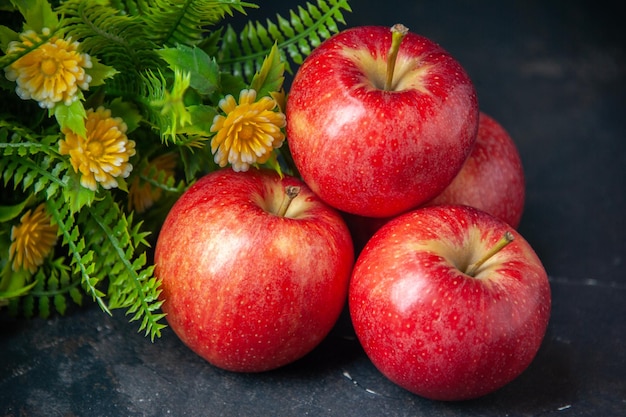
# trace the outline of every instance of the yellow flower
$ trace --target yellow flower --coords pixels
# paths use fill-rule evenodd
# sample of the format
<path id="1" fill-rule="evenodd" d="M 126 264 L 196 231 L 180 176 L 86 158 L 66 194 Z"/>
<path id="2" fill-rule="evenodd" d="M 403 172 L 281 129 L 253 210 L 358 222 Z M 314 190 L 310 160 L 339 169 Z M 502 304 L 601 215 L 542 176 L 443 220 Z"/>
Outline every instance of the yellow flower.
<path id="1" fill-rule="evenodd" d="M 25 55 L 5 68 L 5 75 L 8 80 L 17 82 L 16 92 L 23 100 L 33 99 L 37 101 L 42 108 L 52 108 L 59 102 L 69 105 L 79 98 L 78 89 L 87 90 L 91 81 L 91 76 L 85 73 L 85 68 L 92 68 L 91 57 L 87 54 L 77 52 L 78 42 L 71 42 L 71 38 L 63 39 L 52 37 L 51 39 Z M 42 40 L 33 30 L 28 30 L 20 35 L 21 42 L 15 41 L 9 43 L 7 54 L 26 50 Z M 42 32 L 44 36 L 48 36 L 50 32 L 46 27 Z"/>
<path id="2" fill-rule="evenodd" d="M 86 130 L 86 137 L 80 136 L 65 127 L 62 131 L 66 139 L 59 142 L 59 150 L 61 154 L 70 156 L 71 163 L 75 171 L 82 174 L 80 182 L 85 187 L 95 191 L 99 182 L 106 189 L 117 187 L 118 183 L 115 178 L 119 177 L 126 178 L 132 170 L 132 166 L 128 161 L 135 153 L 135 142 L 128 139 L 126 135 L 127 127 L 121 118 L 111 118 L 111 111 L 101 106 L 95 112 L 92 108 L 87 111 Z"/>
<path id="3" fill-rule="evenodd" d="M 9 257 L 12 258 L 12 269 L 16 271 L 22 268 L 34 273 L 55 246 L 57 238 L 57 226 L 52 224 L 49 215 L 46 213 L 44 204 L 40 204 L 34 211 L 29 210 L 21 217 L 20 224 L 12 227 L 11 234 L 11 244 L 9 248 Z"/>
<path id="4" fill-rule="evenodd" d="M 135 176 L 130 186 L 129 191 L 128 204 L 129 210 L 134 210 L 139 213 L 143 213 L 148 209 L 161 197 L 162 189 L 153 185 L 146 181 L 142 180 L 139 176 Z M 173 153 L 168 153 L 155 157 L 150 163 L 142 172 L 142 176 L 149 176 L 153 174 L 152 180 L 155 173 L 164 172 L 166 180 L 174 176 L 174 171 L 177 161 L 177 155 Z"/>
<path id="5" fill-rule="evenodd" d="M 257 92 L 252 89 L 245 89 L 240 92 L 238 105 L 232 95 L 227 96 L 219 102 L 219 106 L 227 115 L 216 115 L 210 130 L 218 133 L 212 138 L 211 147 L 216 163 L 223 167 L 230 163 L 235 171 L 247 171 L 251 164 L 267 162 L 273 149 L 278 148 L 282 145 L 285 137 L 281 129 L 286 125 L 284 113 L 273 111 L 276 106 L 276 101 L 270 97 L 266 96 L 255 102 Z"/>

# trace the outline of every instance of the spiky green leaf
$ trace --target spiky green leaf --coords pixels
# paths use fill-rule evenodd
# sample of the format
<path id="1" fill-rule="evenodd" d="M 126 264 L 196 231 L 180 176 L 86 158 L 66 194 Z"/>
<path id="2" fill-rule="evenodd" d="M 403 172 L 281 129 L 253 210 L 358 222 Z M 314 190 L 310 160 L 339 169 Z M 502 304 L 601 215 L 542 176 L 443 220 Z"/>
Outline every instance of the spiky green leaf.
<path id="1" fill-rule="evenodd" d="M 301 64 L 306 56 L 323 41 L 339 31 L 339 24 L 346 24 L 342 13 L 351 11 L 348 0 L 317 0 L 317 4 L 306 3 L 307 8 L 300 7 L 296 10 L 290 10 L 288 19 L 279 14 L 274 21 L 268 19 L 265 25 L 251 21 L 246 24 L 238 36 L 232 27 L 228 26 L 220 45 L 218 63 L 222 69 L 245 79 L 250 80 L 262 65 L 265 56 L 269 54 L 272 45 L 277 44 L 288 72 L 292 72 L 289 60 L 297 65 Z"/>

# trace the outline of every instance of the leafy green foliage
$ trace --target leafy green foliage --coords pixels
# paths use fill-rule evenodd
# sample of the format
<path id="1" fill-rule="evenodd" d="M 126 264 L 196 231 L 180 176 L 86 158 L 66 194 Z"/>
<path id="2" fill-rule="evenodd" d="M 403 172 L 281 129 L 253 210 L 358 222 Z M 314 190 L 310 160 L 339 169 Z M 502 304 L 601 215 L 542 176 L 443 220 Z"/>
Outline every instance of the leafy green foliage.
<path id="1" fill-rule="evenodd" d="M 33 316 L 38 309 L 40 317 L 49 317 L 52 306 L 61 314 L 65 313 L 68 295 L 76 304 L 82 304 L 82 296 L 77 284 L 106 311 L 115 308 L 123 308 L 134 315 L 131 320 L 141 320 L 140 330 L 144 330 L 153 340 L 164 326 L 161 322 L 164 314 L 156 312 L 162 303 L 158 300 L 159 284 L 153 274 L 153 266 L 147 267 L 146 238 L 149 233 L 141 230 L 141 222 L 135 223 L 132 214 L 128 218 L 109 192 L 98 199 L 86 199 L 77 204 L 68 174 L 69 164 L 59 156 L 51 142 L 58 139 L 52 136 L 38 137 L 24 128 L 0 122 L 0 162 L 4 187 L 12 186 L 15 191 L 46 199 L 48 210 L 59 229 L 61 241 L 69 256 L 69 263 L 62 258 L 48 264 L 47 268 L 41 268 L 34 276 L 27 295 L 21 299 L 15 297 L 23 293 L 5 293 L 5 298 L 12 294 L 10 307 L 15 310 L 21 308 L 26 316 Z M 181 192 L 182 185 L 175 187 L 172 180 L 158 174 L 150 179 L 154 185 L 161 185 L 169 191 Z M 26 205 L 26 201 L 5 209 L 7 221 L 16 218 L 16 210 Z M 3 275 L 14 273 L 5 266 Z M 6 141 L 9 137 L 10 128 L 12 132 L 10 141 Z M 106 294 L 101 287 L 108 287 Z M 79 193 L 86 189 L 78 187 Z"/>
<path id="2" fill-rule="evenodd" d="M 190 87 L 194 88 L 198 94 L 205 95 L 210 95 L 216 90 L 219 84 L 219 68 L 215 60 L 199 48 L 179 45 L 175 48 L 165 48 L 158 51 L 159 55 L 166 61 L 173 70 L 177 68 L 183 68 L 190 73 Z"/>
<path id="3" fill-rule="evenodd" d="M 77 100 L 68 106 L 55 106 L 52 112 L 57 120 L 61 129 L 67 128 L 82 136 L 86 134 L 85 122 L 86 114 L 82 101 Z"/>
<path id="4" fill-rule="evenodd" d="M 25 197 L 31 190 L 34 194 L 43 193 L 48 197 L 57 193 L 60 187 L 65 185 L 61 177 L 69 164 L 60 158 L 53 144 L 59 139 L 54 135 L 38 135 L 22 126 L 14 125 L 6 121 L 0 120 L 0 170 L 4 187 L 11 187 Z"/>
<path id="5" fill-rule="evenodd" d="M 56 28 L 58 24 L 58 19 L 55 13 L 53 13 L 51 6 L 46 0 L 12 0 L 13 5 L 21 12 L 24 17 L 26 28 L 39 32 L 44 28 Z"/>
<path id="6" fill-rule="evenodd" d="M 245 7 L 258 7 L 254 4 L 235 0 L 141 0 L 137 2 L 140 13 L 149 27 L 153 29 L 152 38 L 158 44 L 173 47 L 179 45 L 194 46 L 202 41 L 207 32 L 207 28 L 219 22 L 227 15 L 233 15 L 234 11 L 245 13 Z"/>
<path id="7" fill-rule="evenodd" d="M 67 0 L 55 3 L 42 0 L 10 0 L 13 8 L 23 15 L 23 30 L 31 29 L 38 33 L 32 46 L 6 55 L 9 43 L 19 39 L 18 29 L 0 26 L 0 71 L 55 37 L 70 38 L 91 58 L 91 66 L 84 69 L 90 80 L 89 90 L 78 90 L 74 102 L 56 104 L 50 109 L 42 109 L 35 102 L 22 100 L 15 92 L 15 83 L 0 76 L 3 98 L 0 102 L 0 306 L 29 317 L 66 313 L 70 305 L 82 305 L 86 299 L 95 302 L 105 313 L 121 308 L 151 340 L 159 337 L 164 326 L 160 282 L 151 263 L 149 239 L 154 236 L 175 199 L 200 176 L 219 168 L 213 159 L 210 143 L 214 117 L 223 113 L 218 104 L 226 95 L 238 96 L 242 89 L 255 88 L 258 97 L 270 95 L 283 107 L 285 94 L 282 90 L 285 70 L 290 70 L 289 62 L 299 64 L 320 42 L 338 31 L 338 23 L 344 23 L 342 12 L 350 10 L 347 0 L 318 0 L 267 23 L 249 22 L 239 34 L 230 25 L 218 26 L 224 19 L 257 5 L 239 0 Z M 86 110 L 101 106 L 110 109 L 113 117 L 121 118 L 127 138 L 135 143 L 131 172 L 115 178 L 119 186 L 110 190 L 98 185 L 95 190 L 85 187 L 71 155 L 61 154 L 59 143 L 68 129 L 83 138 L 87 135 Z M 26 268 L 15 270 L 9 255 L 13 242 L 12 231 L 27 210 L 43 205 L 57 231 L 57 243 L 34 272 Z M 174 168 L 154 163 L 162 155 L 175 156 Z M 281 173 L 278 153 L 273 153 L 266 165 Z M 288 146 L 277 150 L 289 161 Z M 141 200 L 141 211 L 133 202 Z"/>
<path id="8" fill-rule="evenodd" d="M 287 56 L 296 65 L 301 64 L 306 56 L 323 41 L 339 31 L 338 24 L 346 24 L 342 12 L 351 10 L 347 0 L 317 0 L 317 5 L 306 2 L 306 8 L 299 6 L 297 11 L 289 11 L 289 19 L 277 14 L 275 21 L 267 20 L 265 24 L 249 21 L 238 35 L 232 26 L 228 25 L 219 50 L 219 57 L 218 61 L 222 69 L 245 79 L 249 80 L 261 66 L 264 58 L 276 42 L 281 53 L 281 57 L 285 62 L 287 71 L 292 72 Z"/>
<path id="9" fill-rule="evenodd" d="M 102 63 L 116 69 L 118 73 L 111 82 L 107 84 L 107 90 L 112 91 L 120 90 L 137 93 L 141 82 L 141 74 L 147 70 L 156 70 L 161 66 L 161 61 L 156 51 L 158 44 L 154 42 L 151 33 L 152 27 L 146 26 L 142 20 L 132 16 L 120 14 L 119 11 L 107 5 L 103 2 L 91 2 L 79 0 L 70 0 L 62 3 L 59 10 L 64 16 L 62 24 L 67 34 L 73 38 L 81 40 L 81 49 L 85 52 L 101 58 Z"/>
<path id="10" fill-rule="evenodd" d="M 159 322 L 164 315 L 156 312 L 163 302 L 158 300 L 159 291 L 159 283 L 153 276 L 154 266 L 146 267 L 147 259 L 144 249 L 149 246 L 146 238 L 150 233 L 141 230 L 141 222 L 134 223 L 133 214 L 126 216 L 118 205 L 113 204 L 111 194 L 106 194 L 104 198 L 91 206 L 89 210 L 84 210 L 79 213 L 78 224 L 83 226 L 82 236 L 87 238 L 84 250 L 95 254 L 96 260 L 92 277 L 109 278 L 108 291 L 109 308 L 125 308 L 128 314 L 133 314 L 132 320 L 141 320 L 140 330 L 145 330 L 153 340 L 164 326 Z"/>
<path id="11" fill-rule="evenodd" d="M 284 70 L 285 66 L 280 58 L 278 49 L 276 43 L 272 48 L 256 74 L 254 76 L 251 82 L 250 87 L 256 91 L 259 96 L 271 95 L 272 92 L 281 91 L 284 80 Z"/>
<path id="12" fill-rule="evenodd" d="M 9 304 L 9 308 L 15 313 L 21 309 L 26 317 L 32 317 L 36 315 L 42 318 L 49 318 L 53 310 L 62 315 L 66 313 L 69 301 L 80 306 L 83 302 L 83 295 L 79 288 L 81 282 L 79 277 L 71 275 L 63 257 L 56 259 L 37 271 L 31 284 L 31 289 L 23 298 L 11 298 Z"/>
<path id="13" fill-rule="evenodd" d="M 160 322 L 165 315 L 157 311 L 163 302 L 158 299 L 159 292 L 159 281 L 153 276 L 154 266 L 147 267 L 147 258 L 145 249 L 149 246 L 146 238 L 150 233 L 141 230 L 141 222 L 135 222 L 132 215 L 126 216 L 119 206 L 113 202 L 111 194 L 105 194 L 102 199 L 95 202 L 75 215 L 62 202 L 52 199 L 48 201 L 48 208 L 59 228 L 63 246 L 67 247 L 71 272 L 75 276 L 79 277 L 84 290 L 97 302 L 104 311 L 110 312 L 111 309 L 122 308 L 132 315 L 131 321 L 141 320 L 140 330 L 144 330 L 153 340 L 165 325 Z"/>

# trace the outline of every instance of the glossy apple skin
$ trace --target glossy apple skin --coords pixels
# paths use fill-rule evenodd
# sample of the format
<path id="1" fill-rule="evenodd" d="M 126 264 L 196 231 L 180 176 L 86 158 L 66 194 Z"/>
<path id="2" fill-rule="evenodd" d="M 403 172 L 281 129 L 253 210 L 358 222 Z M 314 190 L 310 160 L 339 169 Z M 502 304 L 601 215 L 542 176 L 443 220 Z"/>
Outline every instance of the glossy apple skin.
<path id="1" fill-rule="evenodd" d="M 311 53 L 299 68 L 292 83 L 286 109 L 288 142 L 296 165 L 303 179 L 324 201 L 342 211 L 368 217 L 386 217 L 396 215 L 432 199 L 452 181 L 470 152 L 475 140 L 478 122 L 478 105 L 474 86 L 462 66 L 447 52 L 431 40 L 413 33 L 407 34 L 400 46 L 394 78 L 394 89 L 387 91 L 382 89 L 391 35 L 388 27 L 365 26 L 348 29 L 326 40 Z"/>
<path id="2" fill-rule="evenodd" d="M 160 232 L 155 250 L 156 275 L 162 282 L 163 310 L 170 326 L 186 345 L 213 365 L 226 370 L 241 372 L 260 372 L 280 367 L 300 358 L 317 346 L 332 328 L 346 303 L 348 283 L 354 259 L 351 238 L 344 222 L 336 211 L 321 201 L 300 180 L 290 177 L 279 178 L 274 172 L 255 170 L 237 173 L 228 168 L 202 177 L 184 193 L 171 209 Z M 301 192 L 290 205 L 285 217 L 270 214 L 280 205 L 286 185 L 299 185 Z"/>
<path id="3" fill-rule="evenodd" d="M 510 225 L 482 211 L 465 206 L 435 206 L 419 209 L 393 219 L 379 230 L 366 245 L 356 262 L 349 290 L 349 309 L 357 336 L 374 365 L 393 382 L 414 393 L 433 400 L 465 400 L 479 397 L 495 391 L 511 381 L 526 369 L 536 355 L 546 331 L 551 308 L 551 294 L 546 272 L 534 250 Z M 484 264 L 474 278 L 460 271 L 476 261 L 507 232 L 511 232 L 516 239 Z"/>
<path id="4" fill-rule="evenodd" d="M 476 142 L 468 158 L 460 171 L 449 185 L 440 194 L 427 204 L 459 204 L 468 205 L 485 211 L 505 221 L 515 228 L 519 226 L 524 209 L 525 197 L 525 178 L 521 158 L 515 143 L 503 126 L 490 116 L 481 111 L 479 118 L 479 124 Z"/>
<path id="5" fill-rule="evenodd" d="M 478 130 L 475 145 L 460 171 L 449 185 L 436 197 L 422 206 L 435 205 L 466 205 L 474 207 L 500 218 L 517 229 L 523 215 L 525 200 L 525 177 L 521 158 L 515 142 L 501 124 L 484 112 L 480 112 Z M 395 216 L 384 218 L 376 218 L 360 216 L 344 213 L 344 218 L 351 232 L 357 254 L 376 231 Z"/>

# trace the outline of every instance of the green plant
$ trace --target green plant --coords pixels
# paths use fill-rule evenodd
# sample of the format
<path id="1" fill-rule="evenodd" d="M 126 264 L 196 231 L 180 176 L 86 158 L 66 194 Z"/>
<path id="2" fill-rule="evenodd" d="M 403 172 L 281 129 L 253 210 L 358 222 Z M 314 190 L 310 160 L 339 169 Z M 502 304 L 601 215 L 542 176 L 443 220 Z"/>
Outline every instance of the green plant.
<path id="1" fill-rule="evenodd" d="M 214 121 L 227 112 L 225 98 L 253 88 L 259 101 L 271 96 L 277 113 L 282 112 L 284 71 L 292 71 L 317 44 L 334 34 L 344 22 L 342 13 L 350 10 L 347 0 L 319 0 L 290 11 L 288 19 L 277 14 L 275 21 L 248 22 L 238 34 L 225 20 L 257 5 L 236 0 L 68 0 L 53 4 L 43 0 L 2 1 L 2 8 L 8 12 L 0 27 L 0 65 L 6 77 L 0 77 L 3 99 L 0 105 L 0 306 L 18 315 L 47 317 L 55 311 L 64 315 L 69 303 L 81 305 L 86 295 L 106 312 L 122 308 L 153 341 L 164 327 L 158 281 L 153 274 L 150 244 L 171 204 L 197 178 L 221 167 L 216 155 L 221 145 L 211 144 L 216 135 Z M 262 165 L 293 173 L 287 146 L 277 146 L 251 165 Z M 37 240 L 40 233 L 50 238 Z"/>

